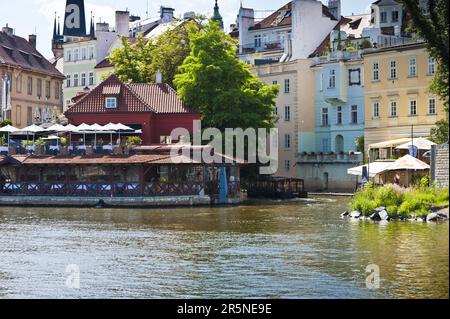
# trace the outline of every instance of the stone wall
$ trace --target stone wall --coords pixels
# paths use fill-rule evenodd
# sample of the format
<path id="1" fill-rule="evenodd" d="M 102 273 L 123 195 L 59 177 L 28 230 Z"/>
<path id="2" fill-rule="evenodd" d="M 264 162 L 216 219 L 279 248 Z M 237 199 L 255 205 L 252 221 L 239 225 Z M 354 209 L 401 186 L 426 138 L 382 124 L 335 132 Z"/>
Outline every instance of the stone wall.
<path id="1" fill-rule="evenodd" d="M 431 175 L 432 181 L 436 183 L 437 186 L 442 187 L 449 186 L 449 146 L 450 145 L 446 144 L 439 145 L 433 146 L 432 150 L 431 171 Z"/>

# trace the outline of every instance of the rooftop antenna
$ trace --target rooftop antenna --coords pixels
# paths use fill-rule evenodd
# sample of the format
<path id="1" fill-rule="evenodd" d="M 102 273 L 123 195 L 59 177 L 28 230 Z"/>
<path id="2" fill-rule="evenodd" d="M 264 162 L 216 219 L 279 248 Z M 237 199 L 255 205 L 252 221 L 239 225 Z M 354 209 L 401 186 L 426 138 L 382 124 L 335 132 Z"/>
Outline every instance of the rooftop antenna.
<path id="1" fill-rule="evenodd" d="M 146 16 L 148 20 L 149 17 L 149 1 L 147 0 L 147 5 Z"/>

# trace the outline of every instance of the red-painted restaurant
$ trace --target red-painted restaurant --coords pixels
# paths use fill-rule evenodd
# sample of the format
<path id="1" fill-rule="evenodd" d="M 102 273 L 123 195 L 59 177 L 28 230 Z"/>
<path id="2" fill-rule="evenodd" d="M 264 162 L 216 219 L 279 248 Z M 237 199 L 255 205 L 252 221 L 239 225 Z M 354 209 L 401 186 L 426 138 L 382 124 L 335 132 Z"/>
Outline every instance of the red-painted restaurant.
<path id="1" fill-rule="evenodd" d="M 0 205 L 114 206 L 159 206 L 237 203 L 243 199 L 240 188 L 240 168 L 245 162 L 238 160 L 209 164 L 181 155 L 171 157 L 172 143 L 170 136 L 173 129 L 182 127 L 193 134 L 193 120 L 200 120 L 200 113 L 193 110 L 179 99 L 175 90 L 166 84 L 125 84 L 113 75 L 91 91 L 82 93 L 73 99 L 74 104 L 64 113 L 70 124 L 65 126 L 58 124 L 46 127 L 35 125 L 22 129 L 9 126 L 2 129 L 0 134 L 7 134 L 8 145 L 0 149 Z M 190 145 L 184 145 L 192 153 L 195 148 Z M 143 142 L 136 144 L 136 139 Z"/>

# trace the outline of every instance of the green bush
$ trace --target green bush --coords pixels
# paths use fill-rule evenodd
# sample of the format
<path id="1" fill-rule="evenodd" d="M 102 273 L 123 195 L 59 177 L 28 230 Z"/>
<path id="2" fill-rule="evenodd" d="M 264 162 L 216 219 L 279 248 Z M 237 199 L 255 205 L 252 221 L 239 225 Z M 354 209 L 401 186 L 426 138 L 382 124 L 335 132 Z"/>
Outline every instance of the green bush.
<path id="1" fill-rule="evenodd" d="M 436 206 L 440 207 L 449 205 L 449 191 L 448 187 L 440 189 L 433 186 L 429 187 L 429 178 L 425 177 L 420 179 L 416 186 L 409 189 L 403 189 L 397 186 L 391 185 L 387 185 L 383 187 L 375 187 L 370 183 L 362 190 L 356 193 L 351 204 L 351 209 L 360 211 L 364 216 L 368 216 L 372 214 L 375 208 L 382 206 L 386 208 L 389 214 L 393 217 L 400 215 L 424 217 L 428 215 L 431 206 Z"/>
<path id="2" fill-rule="evenodd" d="M 126 145 L 131 146 L 138 146 L 142 145 L 142 141 L 143 142 L 141 138 L 137 136 L 131 136 L 126 139 Z"/>

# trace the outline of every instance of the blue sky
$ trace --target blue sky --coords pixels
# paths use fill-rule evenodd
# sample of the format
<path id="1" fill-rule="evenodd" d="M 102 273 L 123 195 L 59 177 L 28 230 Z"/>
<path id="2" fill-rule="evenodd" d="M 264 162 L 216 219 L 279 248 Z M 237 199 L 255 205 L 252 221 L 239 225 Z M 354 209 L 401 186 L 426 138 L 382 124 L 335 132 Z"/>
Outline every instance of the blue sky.
<path id="1" fill-rule="evenodd" d="M 53 18 L 56 10 L 62 17 L 66 0 L 0 0 L 0 26 L 5 26 L 6 22 L 15 30 L 16 34 L 24 37 L 36 32 L 38 37 L 38 49 L 45 57 L 51 57 L 51 40 L 53 24 Z M 90 15 L 89 11 L 93 11 L 97 21 L 101 19 L 110 23 L 114 24 L 114 11 L 128 9 L 132 13 L 145 18 L 148 4 L 149 17 L 157 17 L 160 5 L 170 6 L 176 9 L 175 14 L 181 16 L 184 12 L 193 11 L 199 13 L 211 15 L 213 11 L 214 0 L 158 0 L 85 0 L 88 19 Z M 219 0 L 219 5 L 227 27 L 234 22 L 240 5 L 240 0 Z M 369 5 L 375 0 L 342 0 L 343 14 L 347 15 L 368 12 Z M 288 0 L 243 0 L 243 5 L 258 10 L 275 10 L 288 2 Z"/>

